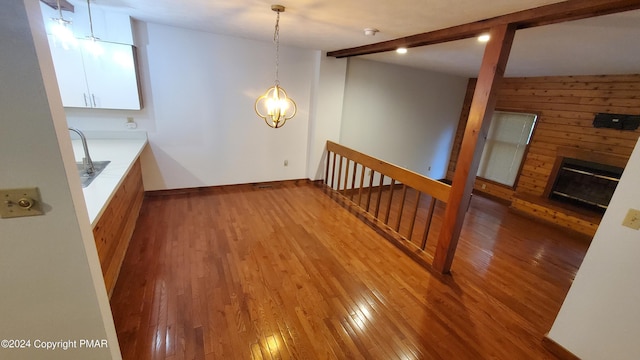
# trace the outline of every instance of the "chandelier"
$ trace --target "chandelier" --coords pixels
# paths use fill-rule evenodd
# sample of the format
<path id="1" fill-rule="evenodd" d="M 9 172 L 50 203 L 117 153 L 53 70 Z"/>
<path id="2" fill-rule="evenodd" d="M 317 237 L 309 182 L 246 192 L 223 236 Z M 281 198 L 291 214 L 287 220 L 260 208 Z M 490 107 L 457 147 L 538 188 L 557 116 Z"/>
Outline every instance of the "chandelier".
<path id="1" fill-rule="evenodd" d="M 264 119 L 267 125 L 273 128 L 280 128 L 290 119 L 294 117 L 297 111 L 297 107 L 294 101 L 288 97 L 286 91 L 281 87 L 278 79 L 279 71 L 279 27 L 280 13 L 285 11 L 285 7 L 281 5 L 272 5 L 271 9 L 277 13 L 273 42 L 274 41 L 276 50 L 275 73 L 275 84 L 256 100 L 255 105 L 255 110 L 258 116 Z"/>

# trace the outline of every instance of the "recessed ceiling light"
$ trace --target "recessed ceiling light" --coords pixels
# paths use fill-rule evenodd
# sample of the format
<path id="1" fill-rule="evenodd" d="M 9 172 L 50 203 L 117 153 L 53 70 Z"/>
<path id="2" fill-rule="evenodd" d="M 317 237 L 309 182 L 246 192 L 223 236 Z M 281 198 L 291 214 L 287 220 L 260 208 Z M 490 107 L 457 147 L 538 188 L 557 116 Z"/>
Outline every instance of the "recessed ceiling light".
<path id="1" fill-rule="evenodd" d="M 365 36 L 375 36 L 379 31 L 378 29 L 374 28 L 365 28 L 364 31 Z"/>
<path id="2" fill-rule="evenodd" d="M 408 50 L 406 49 L 408 48 L 401 47 L 399 48 L 397 48 L 396 51 L 398 54 L 406 54 Z"/>
<path id="3" fill-rule="evenodd" d="M 479 36 L 478 37 L 478 41 L 481 42 L 488 42 L 490 38 L 490 35 L 488 34 L 483 34 Z"/>

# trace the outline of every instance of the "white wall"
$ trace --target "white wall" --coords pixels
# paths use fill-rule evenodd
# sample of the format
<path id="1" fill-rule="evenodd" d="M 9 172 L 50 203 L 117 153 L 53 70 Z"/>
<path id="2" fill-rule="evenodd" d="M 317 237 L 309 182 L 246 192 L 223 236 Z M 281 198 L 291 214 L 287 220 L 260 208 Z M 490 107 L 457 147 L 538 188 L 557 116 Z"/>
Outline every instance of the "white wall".
<path id="1" fill-rule="evenodd" d="M 558 315 L 548 335 L 554 341 L 584 360 L 595 359 L 640 359 L 640 282 L 638 278 L 640 271 L 640 231 L 621 226 L 629 208 L 640 209 L 640 188 L 637 183 L 640 178 L 640 140 L 636 145 L 612 199 Z"/>
<path id="2" fill-rule="evenodd" d="M 399 66 L 351 58 L 348 64 L 340 143 L 360 151 L 433 178 L 441 178 L 445 176 L 449 157 L 464 98 L 468 79 L 460 77 Z"/>
<path id="3" fill-rule="evenodd" d="M 316 56 L 316 66 L 311 97 L 311 112 L 309 133 L 307 177 L 315 181 L 324 178 L 326 140 L 339 142 L 344 94 L 347 59 L 328 58 L 325 52 L 317 51 Z"/>
<path id="4" fill-rule="evenodd" d="M 140 29 L 147 34 L 147 42 L 138 46 L 145 47 L 149 70 L 155 127 L 149 134 L 151 148 L 159 169 L 159 177 L 145 178 L 146 189 L 179 188 L 302 178 L 305 178 L 310 90 L 314 60 L 312 51 L 281 47 L 280 60 L 280 82 L 297 104 L 299 113 L 280 129 L 271 129 L 254 112 L 254 101 L 273 85 L 275 73 L 274 44 L 150 24 Z M 282 165 L 288 159 L 288 167 Z"/>
<path id="5" fill-rule="evenodd" d="M 121 358 L 100 267 L 78 177 L 64 114 L 37 0 L 7 1 L 0 12 L 0 183 L 3 188 L 38 187 L 47 213 L 42 216 L 0 219 L 0 339 L 29 339 L 31 347 L 26 349 L 7 349 L 0 347 L 0 359 L 102 359 Z M 75 349 L 51 351 L 36 349 L 36 340 L 52 341 L 82 339 L 108 339 L 109 349 Z"/>

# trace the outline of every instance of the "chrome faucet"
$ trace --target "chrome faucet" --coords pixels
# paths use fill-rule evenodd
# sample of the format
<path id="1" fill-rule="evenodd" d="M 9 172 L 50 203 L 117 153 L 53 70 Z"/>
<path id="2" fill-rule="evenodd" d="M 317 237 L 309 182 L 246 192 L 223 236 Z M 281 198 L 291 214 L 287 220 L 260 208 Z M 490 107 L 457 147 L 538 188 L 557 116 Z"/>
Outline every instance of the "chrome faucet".
<path id="1" fill-rule="evenodd" d="M 85 135 L 79 130 L 75 128 L 68 128 L 69 130 L 74 132 L 78 134 L 79 135 L 82 142 L 85 157 L 83 159 L 83 164 L 84 170 L 87 174 L 91 175 L 91 174 L 95 173 L 95 168 L 92 160 L 89 154 L 89 152 Z"/>

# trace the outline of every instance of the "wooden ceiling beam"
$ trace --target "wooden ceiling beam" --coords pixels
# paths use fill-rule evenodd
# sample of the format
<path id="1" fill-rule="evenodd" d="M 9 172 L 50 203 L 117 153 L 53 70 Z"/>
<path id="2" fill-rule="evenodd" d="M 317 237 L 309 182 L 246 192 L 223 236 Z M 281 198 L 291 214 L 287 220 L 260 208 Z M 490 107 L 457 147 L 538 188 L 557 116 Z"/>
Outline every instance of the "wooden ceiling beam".
<path id="1" fill-rule="evenodd" d="M 328 52 L 326 56 L 340 58 L 370 54 L 396 50 L 399 47 L 409 48 L 430 45 L 475 37 L 497 26 L 514 24 L 517 30 L 581 19 L 640 9 L 640 0 L 569 0 L 563 2 L 552 4 L 465 24 L 382 42 L 345 49 Z"/>

